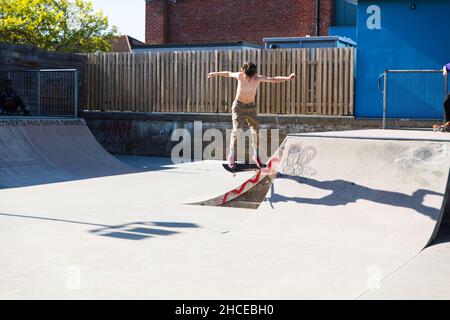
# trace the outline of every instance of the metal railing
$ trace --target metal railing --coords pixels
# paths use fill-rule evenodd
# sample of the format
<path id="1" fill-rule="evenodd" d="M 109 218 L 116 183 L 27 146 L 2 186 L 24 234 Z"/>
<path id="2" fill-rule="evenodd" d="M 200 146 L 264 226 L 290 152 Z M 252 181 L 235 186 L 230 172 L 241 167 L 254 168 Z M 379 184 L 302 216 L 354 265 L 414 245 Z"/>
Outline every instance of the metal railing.
<path id="1" fill-rule="evenodd" d="M 28 70 L 24 71 L 20 70 L 0 71 L 0 91 L 4 86 L 4 80 L 9 79 L 12 83 L 12 87 L 17 93 L 31 115 L 38 116 L 77 117 L 78 95 L 78 71 L 75 69 L 42 69 L 38 70 Z"/>
<path id="2" fill-rule="evenodd" d="M 378 90 L 383 94 L 382 107 L 383 119 L 382 128 L 387 128 L 387 119 L 398 120 L 435 120 L 442 121 L 444 114 L 443 101 L 448 91 L 448 79 L 442 75 L 442 70 L 385 70 L 385 72 L 379 76 L 378 83 Z"/>

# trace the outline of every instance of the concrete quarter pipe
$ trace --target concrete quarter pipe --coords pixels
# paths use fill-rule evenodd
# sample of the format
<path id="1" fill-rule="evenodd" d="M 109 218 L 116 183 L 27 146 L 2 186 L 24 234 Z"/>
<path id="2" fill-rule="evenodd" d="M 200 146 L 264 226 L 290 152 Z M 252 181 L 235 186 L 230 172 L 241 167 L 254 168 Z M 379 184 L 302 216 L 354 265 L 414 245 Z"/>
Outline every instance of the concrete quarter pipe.
<path id="1" fill-rule="evenodd" d="M 302 256 L 304 261 L 291 270 L 298 276 L 298 298 L 356 298 L 371 290 L 377 289 L 385 278 L 420 252 L 436 235 L 445 211 L 446 194 L 450 163 L 450 138 L 446 135 L 429 132 L 403 131 L 362 130 L 358 131 L 294 135 L 288 136 L 278 152 L 281 156 L 278 174 L 252 222 L 232 232 L 239 234 L 258 234 L 265 237 L 291 239 L 297 248 L 292 254 Z M 279 259 L 280 266 L 291 259 L 272 251 L 272 259 Z"/>
<path id="2" fill-rule="evenodd" d="M 108 153 L 101 147 L 87 127 L 85 121 L 81 119 L 0 119 L 0 188 L 20 187 L 41 184 L 66 181 L 137 172 L 138 171 L 119 161 Z"/>

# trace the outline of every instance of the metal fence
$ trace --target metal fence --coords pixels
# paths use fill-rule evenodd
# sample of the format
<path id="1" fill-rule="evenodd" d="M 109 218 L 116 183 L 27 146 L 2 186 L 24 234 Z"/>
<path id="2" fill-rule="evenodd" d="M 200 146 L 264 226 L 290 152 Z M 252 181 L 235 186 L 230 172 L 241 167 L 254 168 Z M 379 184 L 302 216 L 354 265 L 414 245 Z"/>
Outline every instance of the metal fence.
<path id="1" fill-rule="evenodd" d="M 21 71 L 23 70 L 3 71 L 0 72 L 0 91 L 3 86 L 5 80 L 10 79 L 12 83 L 12 87 L 17 93 L 27 108 L 31 115 L 38 116 L 77 117 L 78 93 L 78 73 L 76 69 L 42 69 L 40 70 L 33 70 Z"/>
<path id="2" fill-rule="evenodd" d="M 448 79 L 442 75 L 442 70 L 387 70 L 380 75 L 378 84 L 379 90 L 383 96 L 383 129 L 389 125 L 389 120 L 407 120 L 411 119 L 418 120 L 431 120 L 442 121 L 444 114 L 443 101 L 448 91 Z"/>

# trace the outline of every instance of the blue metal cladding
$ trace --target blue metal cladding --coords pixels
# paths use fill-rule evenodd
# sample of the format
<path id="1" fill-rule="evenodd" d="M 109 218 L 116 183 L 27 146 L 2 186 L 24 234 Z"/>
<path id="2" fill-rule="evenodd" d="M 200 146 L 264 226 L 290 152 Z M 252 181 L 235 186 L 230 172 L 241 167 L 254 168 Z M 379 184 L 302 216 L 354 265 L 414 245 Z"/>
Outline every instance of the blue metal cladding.
<path id="1" fill-rule="evenodd" d="M 334 22 L 335 26 L 356 26 L 357 6 L 356 2 L 345 0 L 335 0 L 335 13 Z"/>
<path id="2" fill-rule="evenodd" d="M 358 65 L 356 76 L 356 82 L 355 113 L 357 117 L 382 117 L 382 95 L 377 89 L 377 82 L 379 75 L 387 69 L 441 69 L 444 64 L 450 62 L 450 0 L 418 0 L 414 1 L 394 0 L 359 0 L 358 4 L 357 27 L 357 41 L 358 45 L 357 56 Z M 429 118 L 442 117 L 442 109 L 443 94 L 438 90 L 439 85 L 443 86 L 442 74 L 429 75 L 432 79 L 417 79 L 415 74 L 412 80 L 410 75 L 397 75 L 393 77 L 391 85 L 398 96 L 390 96 L 396 103 L 403 106 L 390 115 L 401 118 Z M 414 80 L 417 84 L 417 88 L 404 86 L 411 85 Z M 429 89 L 422 85 L 427 81 L 431 83 Z M 420 105 L 420 108 L 407 107 L 412 105 Z"/>

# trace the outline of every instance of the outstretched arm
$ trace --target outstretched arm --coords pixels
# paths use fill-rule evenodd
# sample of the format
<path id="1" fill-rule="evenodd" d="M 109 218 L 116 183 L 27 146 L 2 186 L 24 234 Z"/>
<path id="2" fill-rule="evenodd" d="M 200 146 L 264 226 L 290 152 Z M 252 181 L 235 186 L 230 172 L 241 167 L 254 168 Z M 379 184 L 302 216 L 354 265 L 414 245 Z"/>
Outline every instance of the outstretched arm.
<path id="1" fill-rule="evenodd" d="M 447 76 L 448 72 L 447 67 L 449 65 L 445 65 L 443 68 L 443 75 L 446 76 Z"/>
<path id="2" fill-rule="evenodd" d="M 238 73 L 235 73 L 227 71 L 222 71 L 220 72 L 210 72 L 208 75 L 208 79 L 210 79 L 216 76 L 229 77 L 237 78 Z"/>
<path id="3" fill-rule="evenodd" d="M 291 80 L 296 78 L 296 77 L 295 73 L 290 74 L 292 75 L 286 77 L 282 76 L 269 77 L 265 76 L 261 76 L 261 75 L 258 77 L 261 82 L 278 83 L 279 83 Z"/>

